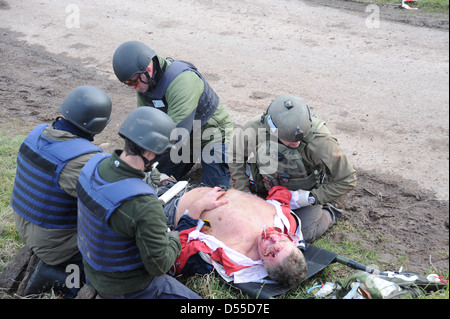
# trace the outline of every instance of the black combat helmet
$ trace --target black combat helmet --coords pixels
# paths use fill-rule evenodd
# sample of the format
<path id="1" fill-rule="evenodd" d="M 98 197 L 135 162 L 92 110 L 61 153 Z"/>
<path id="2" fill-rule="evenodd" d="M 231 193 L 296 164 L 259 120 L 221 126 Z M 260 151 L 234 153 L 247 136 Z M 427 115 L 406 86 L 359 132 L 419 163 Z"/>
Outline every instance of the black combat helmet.
<path id="1" fill-rule="evenodd" d="M 59 109 L 62 115 L 70 122 L 86 133 L 93 134 L 93 135 L 101 133 L 106 126 L 110 122 L 110 118 L 112 107 L 112 103 L 110 97 L 105 92 L 98 88 L 86 85 L 78 87 L 69 93 L 61 105 Z"/>
<path id="2" fill-rule="evenodd" d="M 113 68 L 115 73 L 117 77 L 121 82 L 125 82 L 138 73 L 144 73 L 149 65 L 151 61 L 156 55 L 155 51 L 151 49 L 143 43 L 136 41 L 129 41 L 120 45 L 116 50 L 113 57 Z"/>
<path id="3" fill-rule="evenodd" d="M 124 138 L 127 138 L 143 149 L 155 154 L 158 155 L 162 154 L 173 146 L 170 136 L 176 126 L 172 119 L 165 113 L 159 110 L 149 106 L 142 106 L 133 110 L 127 117 L 123 123 L 119 131 L 119 135 Z"/>

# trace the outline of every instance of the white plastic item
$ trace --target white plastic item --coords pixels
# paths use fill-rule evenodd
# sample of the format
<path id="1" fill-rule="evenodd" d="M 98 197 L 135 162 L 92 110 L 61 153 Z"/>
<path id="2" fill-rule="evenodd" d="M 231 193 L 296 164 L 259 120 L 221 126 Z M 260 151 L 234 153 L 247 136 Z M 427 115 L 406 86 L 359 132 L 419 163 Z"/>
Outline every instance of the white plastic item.
<path id="1" fill-rule="evenodd" d="M 185 189 L 188 183 L 187 181 L 179 181 L 167 191 L 162 195 L 158 198 L 163 202 L 164 205 L 180 192 Z"/>

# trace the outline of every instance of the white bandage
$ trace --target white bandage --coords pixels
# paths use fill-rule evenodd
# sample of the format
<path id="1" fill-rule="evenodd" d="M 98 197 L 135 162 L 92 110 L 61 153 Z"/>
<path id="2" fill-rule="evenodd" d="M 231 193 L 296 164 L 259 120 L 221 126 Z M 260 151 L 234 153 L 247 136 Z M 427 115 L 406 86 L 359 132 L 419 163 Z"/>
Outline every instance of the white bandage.
<path id="1" fill-rule="evenodd" d="M 297 209 L 302 207 L 311 206 L 311 205 L 308 200 L 311 191 L 307 191 L 299 189 L 300 190 L 295 191 L 291 191 L 292 196 L 291 205 L 291 209 Z"/>

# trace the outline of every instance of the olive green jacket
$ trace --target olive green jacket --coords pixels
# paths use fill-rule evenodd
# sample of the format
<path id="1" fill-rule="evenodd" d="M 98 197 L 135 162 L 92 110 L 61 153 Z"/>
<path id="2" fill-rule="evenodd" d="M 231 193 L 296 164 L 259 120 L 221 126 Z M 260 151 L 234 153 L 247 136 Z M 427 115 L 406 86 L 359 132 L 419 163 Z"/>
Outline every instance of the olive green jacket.
<path id="1" fill-rule="evenodd" d="M 339 144 L 337 139 L 330 133 L 324 122 L 313 115 L 313 127 L 316 122 L 317 131 L 309 133 L 304 139 L 298 149 L 302 158 L 306 169 L 311 173 L 316 167 L 321 166 L 325 171 L 328 182 L 311 191 L 319 204 L 323 204 L 335 201 L 356 186 L 356 172 Z M 260 139 L 267 134 L 264 124 L 261 123 L 261 116 L 257 116 L 243 125 L 242 129 L 236 129 L 229 150 L 229 165 L 231 177 L 231 186 L 242 191 L 249 192 L 250 190 L 249 177 L 246 173 L 246 163 L 250 164 L 254 180 L 259 183 L 263 179 L 258 176 L 258 171 L 254 154 Z M 257 184 L 257 188 L 262 188 L 263 186 Z"/>
<path id="2" fill-rule="evenodd" d="M 95 270 L 84 261 L 86 276 L 96 290 L 104 294 L 119 295 L 134 292 L 145 287 L 154 277 L 165 274 L 174 263 L 181 250 L 181 246 L 178 232 L 167 232 L 166 219 L 162 205 L 158 199 L 152 195 L 136 197 L 125 202 L 114 211 L 109 220 L 109 226 L 116 234 L 135 239 L 138 248 L 145 267 L 129 271 L 109 273 Z M 119 158 L 121 151 L 117 150 L 111 156 L 100 163 L 98 170 L 101 178 L 109 182 L 113 182 L 132 177 L 144 179 L 145 173 L 130 166 Z"/>
<path id="3" fill-rule="evenodd" d="M 193 112 L 197 106 L 204 89 L 204 84 L 200 77 L 195 72 L 183 72 L 176 77 L 168 87 L 165 95 L 165 99 L 168 105 L 167 113 L 173 120 L 177 124 Z M 207 128 L 220 130 L 216 133 L 221 135 L 222 139 L 231 138 L 234 125 L 226 109 L 220 101 L 217 110 L 202 128 L 201 132 L 203 133 Z M 137 107 L 146 105 L 145 99 L 137 92 Z M 210 136 L 205 135 L 202 139 L 202 147 L 206 145 L 211 140 Z M 165 61 L 169 66 L 171 62 L 158 56 L 161 65 L 163 65 Z"/>

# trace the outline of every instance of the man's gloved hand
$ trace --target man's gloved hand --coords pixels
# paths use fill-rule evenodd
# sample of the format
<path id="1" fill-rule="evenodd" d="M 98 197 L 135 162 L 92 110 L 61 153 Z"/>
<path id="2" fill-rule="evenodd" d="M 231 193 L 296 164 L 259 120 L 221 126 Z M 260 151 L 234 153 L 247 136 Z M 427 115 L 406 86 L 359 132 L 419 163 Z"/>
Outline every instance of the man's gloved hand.
<path id="1" fill-rule="evenodd" d="M 145 177 L 144 181 L 156 191 L 157 191 L 160 184 L 161 174 L 157 168 L 155 166 L 151 171 L 146 173 L 146 177 Z"/>
<path id="2" fill-rule="evenodd" d="M 300 189 L 296 191 L 291 191 L 292 196 L 291 203 L 291 209 L 297 209 L 302 207 L 311 206 L 311 205 L 310 201 L 309 203 L 310 191 L 307 191 Z"/>

